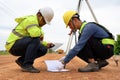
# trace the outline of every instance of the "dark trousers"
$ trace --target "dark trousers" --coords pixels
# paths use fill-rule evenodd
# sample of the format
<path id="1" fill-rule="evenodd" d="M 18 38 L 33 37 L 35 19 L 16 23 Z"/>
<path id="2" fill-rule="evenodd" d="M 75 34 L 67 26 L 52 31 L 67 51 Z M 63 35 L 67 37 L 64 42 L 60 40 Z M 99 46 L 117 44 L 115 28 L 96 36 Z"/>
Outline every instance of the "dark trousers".
<path id="1" fill-rule="evenodd" d="M 108 45 L 110 44 L 106 45 L 102 44 L 100 40 L 92 37 L 92 38 L 89 39 L 84 47 L 77 55 L 77 56 L 87 62 L 88 62 L 88 59 L 93 58 L 96 60 L 104 60 L 110 58 L 112 55 L 113 57 L 114 51 L 114 46 L 112 45 Z"/>
<path id="2" fill-rule="evenodd" d="M 24 66 L 31 66 L 36 58 L 37 58 L 46 54 L 47 52 L 47 48 L 43 46 L 40 42 L 40 39 L 38 38 L 25 37 L 21 39 L 16 41 L 12 48 L 10 49 L 10 53 L 15 56 L 20 56 L 18 59 L 19 61 L 23 63 Z"/>

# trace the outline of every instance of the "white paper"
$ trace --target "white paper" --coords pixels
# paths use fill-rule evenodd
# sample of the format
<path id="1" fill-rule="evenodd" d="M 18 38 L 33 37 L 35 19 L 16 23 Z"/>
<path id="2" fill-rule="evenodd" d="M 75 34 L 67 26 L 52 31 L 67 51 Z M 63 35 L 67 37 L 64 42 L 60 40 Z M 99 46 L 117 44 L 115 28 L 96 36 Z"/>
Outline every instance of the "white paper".
<path id="1" fill-rule="evenodd" d="M 61 69 L 57 68 L 60 66 L 58 66 L 60 62 L 59 60 L 45 60 L 45 62 L 47 66 L 47 70 L 51 72 L 61 72 L 70 71 L 67 69 Z"/>
<path id="2" fill-rule="evenodd" d="M 52 51 L 56 51 L 59 47 L 63 45 L 63 43 L 53 43 L 56 45 L 50 49 L 54 50 Z"/>

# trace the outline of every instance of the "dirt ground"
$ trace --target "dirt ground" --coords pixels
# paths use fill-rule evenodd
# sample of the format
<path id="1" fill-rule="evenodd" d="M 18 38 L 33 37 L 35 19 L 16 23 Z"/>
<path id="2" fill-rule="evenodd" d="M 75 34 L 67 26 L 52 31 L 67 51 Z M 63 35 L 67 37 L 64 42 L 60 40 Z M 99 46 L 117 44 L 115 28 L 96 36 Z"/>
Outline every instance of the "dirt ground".
<path id="1" fill-rule="evenodd" d="M 56 54 L 52 53 L 54 54 L 47 54 L 44 56 L 35 60 L 34 66 L 39 69 L 40 69 L 41 72 L 40 73 L 36 73 L 22 72 L 20 68 L 15 62 L 15 60 L 18 58 L 11 55 L 0 55 L 0 80 L 120 80 L 120 65 L 117 67 L 115 63 L 112 58 L 108 60 L 109 64 L 109 65 L 101 69 L 100 71 L 96 72 L 79 72 L 76 70 L 80 67 L 84 67 L 86 64 L 86 63 L 82 61 L 82 60 L 77 57 L 75 57 L 72 61 L 67 64 L 67 68 L 71 70 L 68 72 L 61 72 L 57 73 L 53 72 L 49 72 L 47 71 L 47 67 L 45 63 L 44 64 L 44 60 L 55 60 L 59 59 L 65 55 L 63 54 Z"/>

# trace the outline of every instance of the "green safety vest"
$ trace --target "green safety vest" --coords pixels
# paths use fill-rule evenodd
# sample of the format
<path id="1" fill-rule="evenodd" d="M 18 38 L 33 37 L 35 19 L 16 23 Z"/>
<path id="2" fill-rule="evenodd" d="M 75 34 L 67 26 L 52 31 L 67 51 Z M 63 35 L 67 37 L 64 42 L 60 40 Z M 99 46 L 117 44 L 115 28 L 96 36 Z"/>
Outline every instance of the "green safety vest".
<path id="1" fill-rule="evenodd" d="M 102 44 L 109 44 L 114 46 L 115 43 L 115 40 L 112 37 L 111 38 L 103 38 L 103 39 L 101 39 Z M 87 22 L 83 22 L 82 25 L 80 29 L 79 32 L 81 34 L 81 33 L 86 24 L 87 24 Z M 102 27 L 104 30 L 107 31 L 108 35 L 110 32 L 108 32 L 108 30 L 104 27 L 102 25 L 97 24 L 96 22 L 95 24 L 97 24 L 99 26 Z M 94 23 L 94 22 L 93 22 Z"/>
<path id="2" fill-rule="evenodd" d="M 32 15 L 28 16 L 17 18 L 15 20 L 18 24 L 12 31 L 9 36 L 6 43 L 5 47 L 8 52 L 14 44 L 16 40 L 20 39 L 26 36 L 35 37 L 43 37 L 44 36 L 44 32 L 43 32 L 41 27 L 39 26 L 37 16 L 35 15 Z M 45 47 L 47 44 L 47 42 L 43 41 L 42 42 L 42 43 Z"/>

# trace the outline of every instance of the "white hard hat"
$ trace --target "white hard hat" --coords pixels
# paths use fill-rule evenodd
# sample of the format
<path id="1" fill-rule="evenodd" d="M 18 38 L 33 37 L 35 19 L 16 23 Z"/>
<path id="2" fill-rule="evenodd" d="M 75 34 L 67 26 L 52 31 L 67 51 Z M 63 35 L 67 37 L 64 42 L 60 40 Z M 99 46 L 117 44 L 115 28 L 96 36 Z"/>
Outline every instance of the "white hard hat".
<path id="1" fill-rule="evenodd" d="M 49 24 L 50 24 L 50 22 L 52 19 L 54 15 L 54 14 L 53 10 L 49 7 L 43 7 L 45 8 L 41 8 L 39 11 L 42 15 L 43 16 L 46 23 Z"/>

